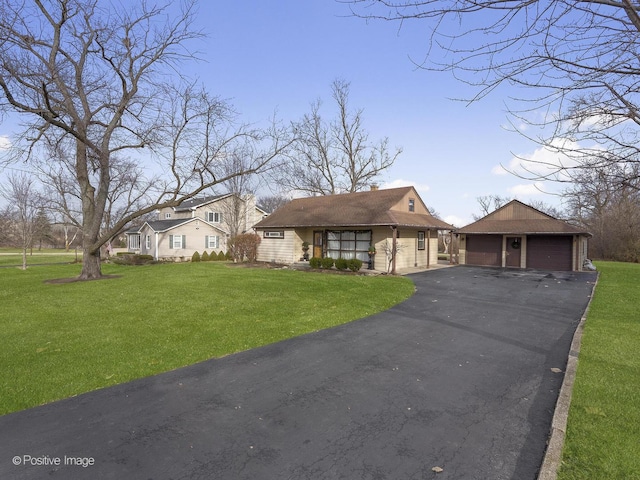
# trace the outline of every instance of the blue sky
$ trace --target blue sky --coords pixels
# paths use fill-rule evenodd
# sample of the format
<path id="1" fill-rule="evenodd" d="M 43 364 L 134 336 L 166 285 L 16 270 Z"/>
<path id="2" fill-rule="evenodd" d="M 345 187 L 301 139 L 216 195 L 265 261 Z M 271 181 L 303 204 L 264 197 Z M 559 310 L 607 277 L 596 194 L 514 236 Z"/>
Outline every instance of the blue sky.
<path id="1" fill-rule="evenodd" d="M 502 88 L 477 103 L 469 105 L 453 98 L 470 98 L 476 91 L 445 73 L 417 69 L 414 63 L 422 61 L 427 49 L 427 24 L 418 22 L 404 25 L 399 31 L 399 23 L 378 21 L 370 22 L 350 16 L 348 6 L 329 0 L 280 0 L 273 2 L 258 0 L 236 0 L 232 2 L 212 0 L 201 3 L 199 20 L 210 36 L 201 49 L 206 62 L 197 65 L 200 76 L 211 92 L 231 100 L 245 120 L 258 122 L 267 119 L 276 109 L 281 120 L 296 120 L 309 110 L 310 103 L 320 97 L 324 102 L 324 114 L 330 114 L 332 80 L 340 78 L 351 82 L 350 105 L 364 110 L 364 124 L 372 139 L 388 137 L 391 145 L 403 147 L 402 154 L 380 182 L 382 188 L 410 184 L 416 186 L 423 200 L 446 220 L 459 227 L 472 221 L 472 214 L 479 213 L 476 197 L 483 195 L 517 196 L 521 201 L 540 200 L 559 206 L 558 196 L 541 194 L 531 183 L 500 171 L 500 165 L 515 164 L 514 155 L 534 157 L 540 154 L 537 145 L 508 129 L 506 109 L 509 96 L 523 93 Z M 543 185 L 547 191 L 558 190 L 557 186 Z"/>
<path id="2" fill-rule="evenodd" d="M 517 196 L 521 201 L 540 200 L 559 206 L 558 196 L 543 195 L 528 182 L 500 170 L 499 165 L 515 164 L 514 155 L 537 156 L 537 145 L 506 129 L 508 96 L 523 93 L 499 89 L 479 102 L 468 105 L 452 98 L 469 98 L 476 92 L 447 73 L 431 72 L 416 68 L 415 63 L 422 61 L 427 50 L 427 24 L 415 21 L 400 28 L 398 23 L 378 21 L 370 22 L 351 16 L 347 5 L 329 0 L 281 0 L 268 2 L 263 0 L 201 0 L 197 24 L 209 34 L 207 39 L 197 45 L 203 61 L 190 67 L 189 74 L 198 77 L 211 93 L 229 100 L 240 113 L 242 121 L 258 123 L 265 121 L 275 112 L 285 122 L 296 120 L 309 111 L 311 102 L 319 98 L 324 100 L 323 114 L 331 116 L 331 83 L 338 78 L 351 82 L 350 104 L 352 108 L 364 108 L 364 126 L 373 141 L 388 136 L 390 145 L 402 147 L 403 152 L 394 165 L 380 180 L 381 188 L 414 185 L 427 205 L 435 209 L 443 219 L 459 227 L 469 223 L 479 210 L 476 198 L 483 195 Z M 0 125 L 0 138 L 10 134 L 8 124 Z M 558 191 L 558 186 L 544 185 L 544 189 Z"/>

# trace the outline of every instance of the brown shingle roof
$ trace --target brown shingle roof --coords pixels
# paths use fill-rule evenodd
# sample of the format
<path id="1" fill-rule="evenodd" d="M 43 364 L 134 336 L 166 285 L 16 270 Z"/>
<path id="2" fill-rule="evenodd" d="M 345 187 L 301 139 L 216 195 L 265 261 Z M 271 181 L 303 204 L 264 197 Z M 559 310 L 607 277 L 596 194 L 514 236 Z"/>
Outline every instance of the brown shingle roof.
<path id="1" fill-rule="evenodd" d="M 485 217 L 458 230 L 457 233 L 470 234 L 582 234 L 590 235 L 589 233 L 564 221 L 555 218 L 517 200 L 513 200 Z"/>
<path id="2" fill-rule="evenodd" d="M 392 210 L 411 191 L 415 192 L 412 186 L 399 188 L 294 199 L 278 209 L 272 214 L 255 225 L 255 229 L 276 228 L 349 227 L 388 226 L 397 226 L 448 229 L 452 229 L 452 226 L 430 215 Z"/>

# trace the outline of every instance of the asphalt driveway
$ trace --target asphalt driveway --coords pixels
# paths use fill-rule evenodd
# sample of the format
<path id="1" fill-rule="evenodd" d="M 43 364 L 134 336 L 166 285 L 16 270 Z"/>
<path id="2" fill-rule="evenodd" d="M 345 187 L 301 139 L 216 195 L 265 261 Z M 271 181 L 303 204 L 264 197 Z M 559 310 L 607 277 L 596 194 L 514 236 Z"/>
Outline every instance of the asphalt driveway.
<path id="1" fill-rule="evenodd" d="M 411 299 L 383 313 L 331 329 L 43 406 L 0 417 L 0 479 L 206 479 L 211 480 L 320 479 L 494 479 L 535 480 L 543 456 L 554 407 L 563 376 L 551 368 L 564 370 L 573 333 L 587 305 L 596 277 L 595 273 L 562 273 L 511 271 L 460 266 L 411 275 L 418 289 Z"/>

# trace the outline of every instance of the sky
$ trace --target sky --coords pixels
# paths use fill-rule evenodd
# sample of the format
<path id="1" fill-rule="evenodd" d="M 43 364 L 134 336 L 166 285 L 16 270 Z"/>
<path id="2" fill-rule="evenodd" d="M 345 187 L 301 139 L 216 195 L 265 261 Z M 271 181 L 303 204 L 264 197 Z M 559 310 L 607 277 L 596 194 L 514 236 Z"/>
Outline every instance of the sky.
<path id="1" fill-rule="evenodd" d="M 519 157 L 538 158 L 545 153 L 535 144 L 510 130 L 506 111 L 509 97 L 519 93 L 502 87 L 478 102 L 470 104 L 452 99 L 472 97 L 477 91 L 453 78 L 450 73 L 428 71 L 415 66 L 424 60 L 427 49 L 428 32 L 426 23 L 415 22 L 401 26 L 393 22 L 363 20 L 350 15 L 349 6 L 332 0 L 201 0 L 197 23 L 207 34 L 207 38 L 196 45 L 203 61 L 189 67 L 188 74 L 197 77 L 210 92 L 230 101 L 244 122 L 260 124 L 276 114 L 284 122 L 299 120 L 317 99 L 323 99 L 323 114 L 331 118 L 331 84 L 336 78 L 350 82 L 350 107 L 363 110 L 364 128 L 373 142 L 387 136 L 390 147 L 400 147 L 404 150 L 393 166 L 379 179 L 380 189 L 413 185 L 427 206 L 435 210 L 443 220 L 460 227 L 472 222 L 474 214 L 480 214 L 477 197 L 487 195 L 515 197 L 524 202 L 538 200 L 556 206 L 560 205 L 558 195 L 542 194 L 541 190 L 558 192 L 559 186 L 535 184 L 505 172 L 501 165 L 517 167 Z M 0 149 L 8 134 L 9 125 L 0 124 Z"/>
<path id="2" fill-rule="evenodd" d="M 559 196 L 541 193 L 560 191 L 557 185 L 534 184 L 506 172 L 500 165 L 516 168 L 520 157 L 537 158 L 550 154 L 531 141 L 512 131 L 507 116 L 508 97 L 520 94 L 503 87 L 476 103 L 461 102 L 453 99 L 471 98 L 476 90 L 454 79 L 450 73 L 429 71 L 415 67 L 426 57 L 428 35 L 427 23 L 416 22 L 401 26 L 396 22 L 367 21 L 352 16 L 347 5 L 329 0 L 281 0 L 269 2 L 262 0 L 209 1 L 200 5 L 200 20 L 209 37 L 201 50 L 205 62 L 198 65 L 198 69 L 210 91 L 230 100 L 245 119 L 257 122 L 266 120 L 276 111 L 281 120 L 296 120 L 309 111 L 313 100 L 323 99 L 323 114 L 331 115 L 331 83 L 338 78 L 350 82 L 350 106 L 363 110 L 364 127 L 372 140 L 388 137 L 390 146 L 402 147 L 403 152 L 392 167 L 380 179 L 380 188 L 414 185 L 424 202 L 445 220 L 457 226 L 463 226 L 473 221 L 473 215 L 480 213 L 477 197 L 487 195 L 515 197 L 524 202 L 538 200 L 559 207 Z"/>

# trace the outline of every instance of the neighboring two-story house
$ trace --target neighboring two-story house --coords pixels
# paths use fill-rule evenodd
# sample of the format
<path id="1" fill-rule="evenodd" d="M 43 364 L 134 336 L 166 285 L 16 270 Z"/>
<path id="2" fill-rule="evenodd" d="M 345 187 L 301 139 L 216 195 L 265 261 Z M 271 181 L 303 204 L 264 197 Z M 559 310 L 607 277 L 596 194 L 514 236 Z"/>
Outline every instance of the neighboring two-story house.
<path id="1" fill-rule="evenodd" d="M 146 222 L 141 226 L 130 229 L 126 232 L 128 252 L 151 255 L 157 260 L 189 260 L 195 252 L 226 252 L 228 239 L 251 230 L 253 226 L 266 216 L 267 212 L 256 205 L 255 197 L 251 195 L 243 197 L 233 194 L 220 195 L 194 198 L 183 202 L 180 206 L 164 208 L 158 211 L 158 219 Z"/>

